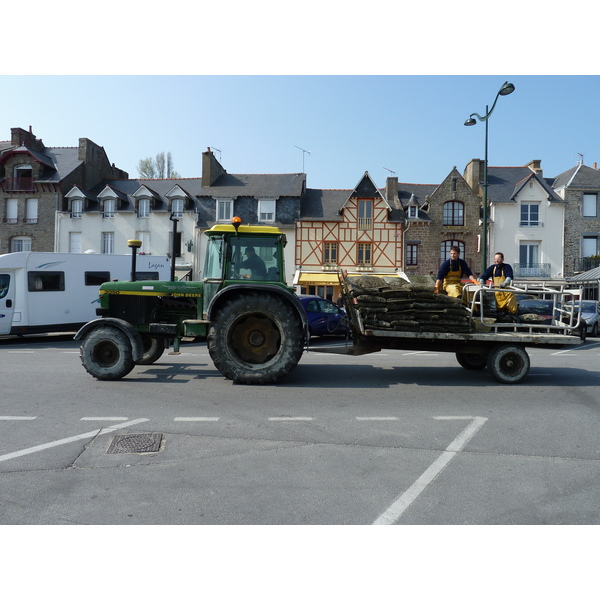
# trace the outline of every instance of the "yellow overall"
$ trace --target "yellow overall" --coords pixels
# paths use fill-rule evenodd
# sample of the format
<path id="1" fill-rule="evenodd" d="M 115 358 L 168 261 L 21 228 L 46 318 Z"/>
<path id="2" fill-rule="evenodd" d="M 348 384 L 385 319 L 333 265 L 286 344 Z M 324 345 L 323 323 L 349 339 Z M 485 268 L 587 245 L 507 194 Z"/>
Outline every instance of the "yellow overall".
<path id="1" fill-rule="evenodd" d="M 461 298 L 462 296 L 463 285 L 461 281 L 462 275 L 462 271 L 459 264 L 459 270 L 455 271 L 450 270 L 443 280 L 443 289 L 447 294 L 448 296 Z"/>
<path id="2" fill-rule="evenodd" d="M 508 292 L 496 292 L 496 304 L 498 310 L 505 310 L 510 314 L 516 314 L 518 309 L 517 301 L 514 293 Z M 505 280 L 504 269 L 499 270 L 495 265 L 492 279 L 495 287 L 499 287 Z"/>

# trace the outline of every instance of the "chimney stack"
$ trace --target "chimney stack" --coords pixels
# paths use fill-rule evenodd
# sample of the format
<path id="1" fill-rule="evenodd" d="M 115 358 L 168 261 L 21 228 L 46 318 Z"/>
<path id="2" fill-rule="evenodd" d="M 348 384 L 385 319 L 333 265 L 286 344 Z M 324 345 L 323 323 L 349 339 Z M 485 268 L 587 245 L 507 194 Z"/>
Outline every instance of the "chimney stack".
<path id="1" fill-rule="evenodd" d="M 206 152 L 203 152 L 202 159 L 202 187 L 211 187 L 221 175 L 226 174 L 226 171 L 215 157 L 209 147 Z"/>

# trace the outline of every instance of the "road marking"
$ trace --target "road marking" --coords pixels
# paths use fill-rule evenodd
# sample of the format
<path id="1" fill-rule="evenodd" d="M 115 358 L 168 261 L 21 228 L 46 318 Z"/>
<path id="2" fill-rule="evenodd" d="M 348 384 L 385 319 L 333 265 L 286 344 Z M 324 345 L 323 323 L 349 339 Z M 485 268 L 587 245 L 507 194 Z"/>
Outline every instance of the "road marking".
<path id="1" fill-rule="evenodd" d="M 438 419 L 462 419 L 466 418 L 472 421 L 450 444 L 438 459 L 414 482 L 412 486 L 399 496 L 393 502 L 373 523 L 373 525 L 392 525 L 401 517 L 403 513 L 412 503 L 441 472 L 448 464 L 464 447 L 486 422 L 488 418 L 480 417 L 434 417 Z"/>
<path id="2" fill-rule="evenodd" d="M 314 418 L 308 417 L 269 417 L 268 421 L 312 421 L 313 419 Z"/>
<path id="3" fill-rule="evenodd" d="M 67 438 L 62 439 L 7 454 L 0 455 L 0 462 L 6 461 L 15 458 L 49 449 L 58 446 L 81 440 L 111 433 L 119 429 L 148 421 L 150 419 L 142 418 L 106 428 L 96 430 Z"/>
<path id="4" fill-rule="evenodd" d="M 356 420 L 363 421 L 395 421 L 399 419 L 396 417 L 356 417 Z"/>
<path id="5" fill-rule="evenodd" d="M 219 417 L 176 417 L 173 421 L 180 422 L 207 422 L 205 421 L 214 422 L 219 421 Z"/>
<path id="6" fill-rule="evenodd" d="M 438 356 L 438 354 L 430 352 L 431 351 L 412 351 L 410 352 L 406 352 L 402 354 L 403 356 L 416 355 L 423 355 L 430 356 L 435 357 L 433 356 Z"/>
<path id="7" fill-rule="evenodd" d="M 9 350 L 8 353 L 25 354 L 31 354 L 35 352 L 33 351 L 19 351 Z"/>
<path id="8" fill-rule="evenodd" d="M 84 417 L 79 420 L 83 421 L 125 421 L 129 418 L 127 417 Z"/>
<path id="9" fill-rule="evenodd" d="M 4 421 L 9 421 L 16 420 L 14 421 L 27 420 L 33 420 L 37 418 L 37 417 L 16 416 L 0 416 L 0 420 Z"/>

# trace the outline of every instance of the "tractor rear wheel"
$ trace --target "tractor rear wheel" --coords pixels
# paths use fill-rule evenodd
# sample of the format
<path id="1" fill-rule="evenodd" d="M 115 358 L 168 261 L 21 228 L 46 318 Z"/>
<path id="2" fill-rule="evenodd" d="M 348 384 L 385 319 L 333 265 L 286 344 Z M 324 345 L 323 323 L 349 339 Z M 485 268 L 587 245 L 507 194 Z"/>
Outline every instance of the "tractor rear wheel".
<path id="1" fill-rule="evenodd" d="M 115 380 L 120 379 L 129 373 L 135 365 L 132 355 L 132 346 L 127 334 L 115 326 L 98 326 L 89 333 L 83 340 L 80 349 L 80 355 L 83 366 L 90 375 L 100 380 Z"/>
<path id="2" fill-rule="evenodd" d="M 262 384 L 275 382 L 289 373 L 298 363 L 304 348 L 304 334 L 301 320 L 295 308 L 283 298 L 272 294 L 256 292 L 238 296 L 228 300 L 215 316 L 210 326 L 207 338 L 208 350 L 216 368 L 226 377 L 237 383 L 248 384 Z"/>

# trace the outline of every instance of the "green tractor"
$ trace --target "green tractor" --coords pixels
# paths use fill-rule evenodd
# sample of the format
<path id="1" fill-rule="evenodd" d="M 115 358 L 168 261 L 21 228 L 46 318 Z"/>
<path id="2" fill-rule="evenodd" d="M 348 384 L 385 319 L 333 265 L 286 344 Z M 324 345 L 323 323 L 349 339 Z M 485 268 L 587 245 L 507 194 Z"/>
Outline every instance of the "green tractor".
<path id="1" fill-rule="evenodd" d="M 216 367 L 225 377 L 242 384 L 263 384 L 278 381 L 295 367 L 308 341 L 308 329 L 304 310 L 293 289 L 286 285 L 283 250 L 286 243 L 285 235 L 276 227 L 242 225 L 236 217 L 231 225 L 216 225 L 204 233 L 208 236 L 203 281 L 119 281 L 103 283 L 100 289 L 100 306 L 97 310 L 98 318 L 86 324 L 76 333 L 75 340 L 81 340 L 80 354 L 84 368 L 94 377 L 101 380 L 115 380 L 124 377 L 137 365 L 153 364 L 170 345 L 178 353 L 182 339 L 206 339 L 209 353 Z"/>

